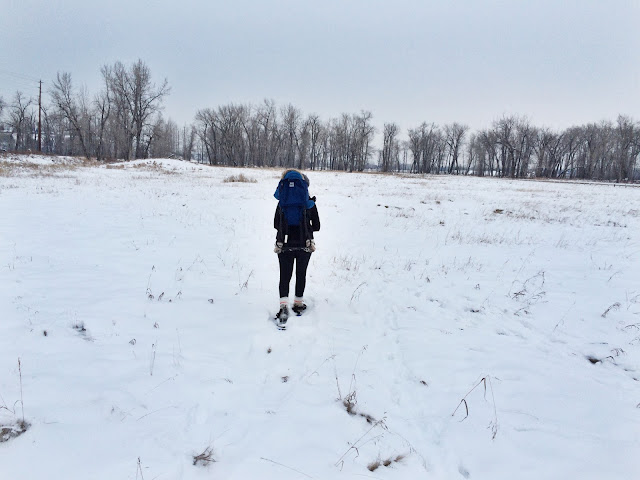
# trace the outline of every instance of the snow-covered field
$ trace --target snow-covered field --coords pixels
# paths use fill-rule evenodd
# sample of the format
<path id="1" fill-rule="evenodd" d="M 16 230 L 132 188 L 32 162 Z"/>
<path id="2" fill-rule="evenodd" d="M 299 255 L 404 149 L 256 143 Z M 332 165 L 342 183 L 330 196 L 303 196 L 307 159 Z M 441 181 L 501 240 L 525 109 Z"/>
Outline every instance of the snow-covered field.
<path id="1" fill-rule="evenodd" d="M 358 478 L 401 479 L 640 479 L 640 188 L 457 177 L 422 177 L 308 171 L 322 223 L 308 273 L 306 297 L 311 309 L 280 333 L 269 320 L 278 306 L 278 269 L 273 247 L 274 192 L 281 170 L 215 168 L 170 160 L 106 166 L 44 157 L 0 157 L 0 426 L 0 478 L 5 479 L 311 479 Z M 256 183 L 223 181 L 242 172 Z M 17 437 L 23 417 L 29 428 Z M 194 458 L 203 452 L 211 462 Z"/>

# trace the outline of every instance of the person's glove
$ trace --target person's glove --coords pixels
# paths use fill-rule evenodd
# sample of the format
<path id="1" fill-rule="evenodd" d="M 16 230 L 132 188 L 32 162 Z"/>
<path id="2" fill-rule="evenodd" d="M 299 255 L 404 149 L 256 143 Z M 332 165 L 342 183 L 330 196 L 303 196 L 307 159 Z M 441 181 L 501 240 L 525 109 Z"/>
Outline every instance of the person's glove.
<path id="1" fill-rule="evenodd" d="M 274 246 L 274 253 L 279 254 L 282 252 L 283 242 L 276 242 Z"/>
<path id="2" fill-rule="evenodd" d="M 315 252 L 316 250 L 315 241 L 312 239 L 306 241 L 306 247 L 309 252 Z"/>

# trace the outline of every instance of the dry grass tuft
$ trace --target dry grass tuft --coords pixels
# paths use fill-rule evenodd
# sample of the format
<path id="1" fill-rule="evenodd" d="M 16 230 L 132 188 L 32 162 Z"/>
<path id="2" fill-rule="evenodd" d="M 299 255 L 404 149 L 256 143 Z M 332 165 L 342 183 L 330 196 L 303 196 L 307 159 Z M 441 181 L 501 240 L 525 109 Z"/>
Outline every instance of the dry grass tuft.
<path id="1" fill-rule="evenodd" d="M 30 426 L 30 424 L 24 421 L 20 420 L 16 424 L 12 425 L 0 425 L 0 443 L 6 442 L 21 435 L 27 431 Z"/>
<path id="2" fill-rule="evenodd" d="M 359 416 L 365 419 L 367 423 L 372 424 L 376 423 L 376 419 L 372 416 L 366 413 L 358 412 L 355 408 L 357 404 L 357 398 L 355 390 L 348 395 L 344 398 L 342 402 L 348 414 L 354 416 Z"/>
<path id="3" fill-rule="evenodd" d="M 257 183 L 257 180 L 247 176 L 241 173 L 241 174 L 229 176 L 222 181 L 225 183 Z"/>
<path id="4" fill-rule="evenodd" d="M 46 155 L 21 155 L 5 154 L 0 156 L 0 177 L 7 177 L 25 176 L 30 177 L 43 177 L 72 178 L 68 173 L 83 167 L 93 167 L 100 164 L 94 160 L 88 160 L 84 158 L 58 157 L 51 156 L 46 162 L 34 160 L 38 157 L 49 157 Z"/>
<path id="5" fill-rule="evenodd" d="M 193 466 L 200 464 L 206 466 L 211 463 L 215 463 L 215 459 L 213 457 L 213 451 L 211 447 L 207 447 L 202 453 L 193 456 Z"/>
<path id="6" fill-rule="evenodd" d="M 376 461 L 370 463 L 367 467 L 368 470 L 372 472 L 376 470 L 380 467 L 381 463 L 380 460 L 376 460 Z"/>
<path id="7" fill-rule="evenodd" d="M 393 463 L 397 463 L 406 457 L 403 455 L 398 455 L 395 457 L 390 457 L 384 460 L 377 459 L 376 461 L 370 463 L 367 467 L 369 471 L 373 472 L 381 466 L 388 467 L 392 465 Z"/>

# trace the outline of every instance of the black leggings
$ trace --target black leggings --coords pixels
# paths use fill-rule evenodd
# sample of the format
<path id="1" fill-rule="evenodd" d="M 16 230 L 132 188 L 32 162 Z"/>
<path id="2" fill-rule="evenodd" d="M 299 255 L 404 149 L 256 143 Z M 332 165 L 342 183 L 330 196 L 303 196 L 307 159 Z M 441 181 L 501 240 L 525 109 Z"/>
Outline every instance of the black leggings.
<path id="1" fill-rule="evenodd" d="M 289 293 L 289 285 L 293 273 L 294 263 L 294 259 L 296 264 L 296 272 L 295 295 L 301 299 L 304 293 L 306 282 L 306 272 L 311 256 L 311 252 L 300 251 L 288 251 L 280 253 L 278 256 L 280 268 L 280 278 L 279 287 L 280 297 L 288 297 Z"/>

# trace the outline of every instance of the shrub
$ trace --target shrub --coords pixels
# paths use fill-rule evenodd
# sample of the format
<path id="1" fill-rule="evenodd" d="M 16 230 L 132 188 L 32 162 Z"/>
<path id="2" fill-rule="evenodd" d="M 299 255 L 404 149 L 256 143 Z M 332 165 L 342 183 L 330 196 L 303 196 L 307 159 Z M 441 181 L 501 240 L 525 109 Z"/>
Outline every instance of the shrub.
<path id="1" fill-rule="evenodd" d="M 257 183 L 257 180 L 254 179 L 246 176 L 243 174 L 239 174 L 237 175 L 233 175 L 224 179 L 224 183 Z"/>

